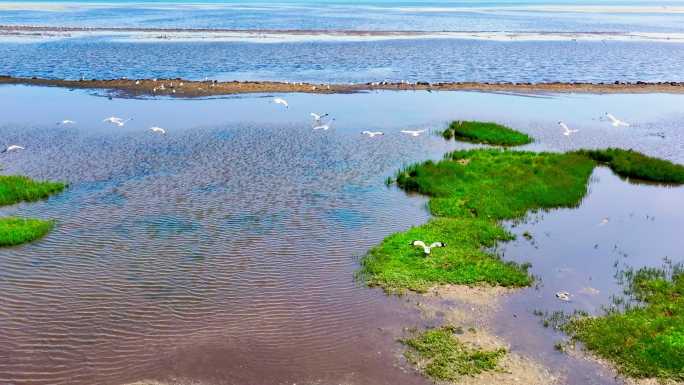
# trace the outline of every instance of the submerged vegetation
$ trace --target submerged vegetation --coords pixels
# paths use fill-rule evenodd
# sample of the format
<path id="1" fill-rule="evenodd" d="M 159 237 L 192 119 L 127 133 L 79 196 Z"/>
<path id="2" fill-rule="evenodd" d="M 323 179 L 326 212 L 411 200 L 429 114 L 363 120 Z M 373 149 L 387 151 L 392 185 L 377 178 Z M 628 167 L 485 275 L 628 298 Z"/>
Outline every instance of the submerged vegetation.
<path id="1" fill-rule="evenodd" d="M 503 146 L 515 146 L 527 144 L 532 142 L 532 138 L 525 134 L 496 123 L 490 122 L 466 121 L 453 121 L 441 134 L 447 139 L 455 138 L 460 140 L 478 143 Z"/>
<path id="2" fill-rule="evenodd" d="M 448 325 L 440 328 L 428 330 L 412 338 L 401 341 L 409 348 L 405 354 L 408 360 L 422 369 L 424 373 L 436 380 L 454 381 L 464 376 L 473 376 L 486 371 L 499 370 L 499 361 L 506 353 L 506 349 L 500 349 L 488 351 L 468 346 L 460 341 L 456 336 L 460 329 Z"/>
<path id="3" fill-rule="evenodd" d="M 502 227 L 501 221 L 521 218 L 531 211 L 577 206 L 586 194 L 589 177 L 598 163 L 606 163 L 619 175 L 661 182 L 682 183 L 682 166 L 631 151 L 613 149 L 562 153 L 516 151 L 489 148 L 457 151 L 448 154 L 439 162 L 428 161 L 406 167 L 396 174 L 396 184 L 403 189 L 428 195 L 430 213 L 437 217 L 425 224 L 388 237 L 379 245 L 370 250 L 361 263 L 361 274 L 369 285 L 379 286 L 388 292 L 399 293 L 406 289 L 420 292 L 439 284 L 471 284 L 483 283 L 506 286 L 527 286 L 533 281 L 527 272 L 527 266 L 504 261 L 498 255 L 483 250 L 492 247 L 498 242 L 512 239 L 512 235 Z M 472 136 L 483 138 L 491 134 L 491 123 L 468 122 Z M 427 243 L 444 242 L 447 246 L 436 249 L 428 255 L 410 245 L 413 240 L 421 240 Z"/>
<path id="4" fill-rule="evenodd" d="M 628 295 L 636 302 L 636 306 L 626 306 L 624 310 L 610 309 L 604 315 L 599 317 L 577 316 L 573 317 L 561 327 L 575 340 L 582 342 L 586 348 L 603 358 L 607 359 L 614 363 L 622 374 L 638 378 L 656 378 L 663 380 L 684 381 L 684 270 L 680 264 L 662 269 L 647 268 L 627 273 Z"/>
<path id="5" fill-rule="evenodd" d="M 57 182 L 39 182 L 23 176 L 0 176 L 0 206 L 8 205 L 23 202 L 31 202 L 46 198 L 51 195 L 60 192 L 66 188 L 65 184 Z M 0 218 L 0 247 L 17 245 L 35 240 L 44 236 L 51 230 L 54 225 L 53 221 L 48 221 L 36 219 L 29 219 L 10 217 Z"/>

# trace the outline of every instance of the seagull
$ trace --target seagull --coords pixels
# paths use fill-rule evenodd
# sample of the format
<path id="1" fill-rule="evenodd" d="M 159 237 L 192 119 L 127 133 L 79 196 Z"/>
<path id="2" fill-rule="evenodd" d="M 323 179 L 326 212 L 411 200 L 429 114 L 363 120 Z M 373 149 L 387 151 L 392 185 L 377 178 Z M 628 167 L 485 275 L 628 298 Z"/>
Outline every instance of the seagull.
<path id="1" fill-rule="evenodd" d="M 608 224 L 610 220 L 608 217 L 602 219 L 599 225 L 602 226 Z"/>
<path id="2" fill-rule="evenodd" d="M 564 122 L 560 121 L 558 123 L 560 127 L 564 129 L 563 135 L 568 136 L 569 136 L 573 133 L 575 133 L 579 131 L 580 130 L 574 129 L 571 130 Z"/>
<path id="3" fill-rule="evenodd" d="M 149 128 L 152 132 L 159 133 L 163 135 L 167 134 L 166 133 L 166 130 L 160 127 L 154 126 Z"/>
<path id="4" fill-rule="evenodd" d="M 431 249 L 437 247 L 445 247 L 446 245 L 445 243 L 441 242 L 434 242 L 428 246 L 422 241 L 418 240 L 414 240 L 410 245 L 418 247 L 422 247 L 425 254 L 425 255 L 429 255 L 431 253 Z"/>
<path id="5" fill-rule="evenodd" d="M 569 302 L 570 300 L 570 294 L 566 291 L 560 291 L 555 293 L 556 298 L 560 300 L 565 302 Z"/>
<path id="6" fill-rule="evenodd" d="M 103 122 L 112 123 L 110 124 L 116 125 L 120 127 L 124 126 L 125 124 L 126 123 L 132 119 L 132 118 L 127 119 L 125 120 L 121 118 L 112 116 L 103 120 Z"/>
<path id="7" fill-rule="evenodd" d="M 333 118 L 328 121 L 328 123 L 315 125 L 313 126 L 313 130 L 317 130 L 321 129 L 323 130 L 327 130 L 330 128 L 332 121 L 336 120 Z"/>
<path id="8" fill-rule="evenodd" d="M 401 133 L 407 134 L 413 136 L 413 137 L 417 137 L 421 134 L 427 130 L 424 129 L 422 130 L 401 130 Z"/>
<path id="9" fill-rule="evenodd" d="M 363 135 L 367 135 L 371 138 L 375 137 L 376 136 L 380 136 L 384 135 L 384 133 L 379 131 L 375 132 L 371 131 L 363 131 L 362 133 Z"/>
<path id="10" fill-rule="evenodd" d="M 311 114 L 310 112 L 310 116 L 313 118 L 314 122 L 319 123 L 321 122 L 321 119 L 329 115 L 328 113 L 324 114 L 317 114 L 312 112 Z"/>
<path id="11" fill-rule="evenodd" d="M 13 151 L 24 150 L 25 148 L 21 146 L 17 145 L 11 145 L 6 148 L 6 149 L 1 152 L 4 153 L 11 152 Z"/>
<path id="12" fill-rule="evenodd" d="M 62 125 L 75 124 L 76 122 L 72 120 L 66 119 L 59 122 L 58 121 L 57 125 Z"/>
<path id="13" fill-rule="evenodd" d="M 286 107 L 287 108 L 289 108 L 289 104 L 288 103 L 285 99 L 278 97 L 274 98 L 273 98 L 272 102 L 276 104 L 280 104 Z"/>
<path id="14" fill-rule="evenodd" d="M 610 120 L 613 127 L 618 127 L 623 126 L 627 127 L 630 125 L 629 124 L 616 118 L 616 117 L 611 114 L 607 112 L 605 114 L 608 119 Z"/>

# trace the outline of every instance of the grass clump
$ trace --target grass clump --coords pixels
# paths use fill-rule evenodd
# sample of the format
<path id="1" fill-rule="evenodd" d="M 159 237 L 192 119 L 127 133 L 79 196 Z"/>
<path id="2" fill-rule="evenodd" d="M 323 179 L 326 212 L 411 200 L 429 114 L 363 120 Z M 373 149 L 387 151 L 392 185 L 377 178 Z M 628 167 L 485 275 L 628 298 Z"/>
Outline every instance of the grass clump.
<path id="1" fill-rule="evenodd" d="M 506 353 L 506 349 L 500 349 L 489 351 L 470 347 L 459 341 L 454 334 L 459 330 L 450 326 L 428 330 L 413 338 L 402 341 L 409 349 L 405 354 L 406 358 L 411 362 L 419 366 L 429 376 L 436 380 L 454 381 L 464 376 L 473 376 L 486 371 L 499 370 L 499 361 Z"/>
<path id="2" fill-rule="evenodd" d="M 454 138 L 465 141 L 503 146 L 517 146 L 527 144 L 532 142 L 532 138 L 525 134 L 496 123 L 490 122 L 466 121 L 454 121 L 442 133 L 446 139 Z"/>
<path id="3" fill-rule="evenodd" d="M 637 304 L 620 310 L 614 309 L 607 311 L 605 315 L 598 317 L 574 317 L 562 327 L 574 340 L 581 341 L 588 350 L 614 363 L 622 374 L 636 378 L 656 378 L 662 381 L 684 381 L 684 269 L 679 265 L 662 269 L 644 268 L 634 273 L 628 271 L 628 294 Z"/>
<path id="4" fill-rule="evenodd" d="M 39 182 L 23 176 L 0 176 L 0 206 L 9 205 L 25 201 L 31 202 L 46 198 L 51 195 L 60 192 L 66 188 L 65 183 L 55 182 Z M 0 247 L 18 245 L 38 239 L 46 235 L 54 227 L 54 222 L 36 219 L 28 219 L 12 217 L 0 218 Z"/>
<path id="5" fill-rule="evenodd" d="M 481 248 L 494 246 L 497 241 L 512 239 L 512 235 L 494 222 L 477 218 L 463 217 L 461 218 L 435 218 L 423 225 L 392 235 L 370 251 L 362 261 L 362 267 L 370 285 L 383 287 L 387 292 L 397 293 L 405 289 L 421 292 L 436 284 L 473 284 L 485 282 L 494 285 L 517 286 L 525 286 L 530 283 L 530 279 L 524 267 L 508 262 L 504 262 L 496 255 L 485 251 Z M 410 245 L 413 240 L 423 240 L 429 243 L 436 241 L 446 242 L 446 247 L 433 249 L 427 258 L 421 249 Z"/>
<path id="6" fill-rule="evenodd" d="M 0 247 L 19 245 L 25 243 L 38 239 L 46 235 L 54 226 L 54 222 L 50 221 L 35 219 L 30 219 L 11 217 L 0 218 Z"/>
<path id="7" fill-rule="evenodd" d="M 60 192 L 66 188 L 65 183 L 55 182 L 42 182 L 36 181 L 24 176 L 0 176 L 0 206 L 9 205 L 24 201 L 31 202 L 46 198 L 51 195 Z"/>
<path id="8" fill-rule="evenodd" d="M 383 287 L 387 292 L 400 292 L 404 289 L 423 291 L 436 284 L 486 284 L 519 287 L 531 284 L 526 266 L 504 261 L 494 254 L 482 250 L 493 247 L 498 241 L 510 240 L 514 237 L 500 225 L 500 220 L 520 218 L 531 210 L 578 205 L 587 190 L 587 182 L 595 164 L 593 160 L 579 154 L 566 154 L 517 152 L 498 149 L 476 149 L 453 152 L 437 163 L 430 161 L 411 166 L 399 172 L 396 179 L 399 186 L 407 190 L 419 192 L 430 196 L 429 208 L 432 214 L 438 216 L 426 224 L 388 237 L 379 245 L 372 249 L 362 261 L 362 272 L 369 284 Z M 429 243 L 439 241 L 446 243 L 446 247 L 433 249 L 429 256 L 425 256 L 420 248 L 409 246 L 412 240 L 422 240 Z"/>
<path id="9" fill-rule="evenodd" d="M 617 174 L 621 176 L 662 183 L 667 183 L 684 184 L 684 166 L 666 160 L 650 157 L 632 150 L 626 150 L 614 148 L 599 150 L 583 150 L 577 151 L 577 153 L 588 157 L 596 161 L 607 165 Z"/>

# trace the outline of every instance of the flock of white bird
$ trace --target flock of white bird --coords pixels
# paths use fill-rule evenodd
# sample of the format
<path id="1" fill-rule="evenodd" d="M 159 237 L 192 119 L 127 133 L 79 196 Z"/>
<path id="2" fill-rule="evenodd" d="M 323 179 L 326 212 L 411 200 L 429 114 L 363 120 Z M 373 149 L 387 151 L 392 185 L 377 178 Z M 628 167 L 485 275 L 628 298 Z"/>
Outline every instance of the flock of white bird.
<path id="1" fill-rule="evenodd" d="M 312 130 L 322 130 L 326 131 L 330 129 L 332 124 L 335 120 L 333 117 L 324 122 L 324 118 L 329 117 L 328 113 L 321 114 L 312 112 L 309 114 L 313 120 L 312 125 Z M 123 127 L 127 123 L 133 119 L 131 118 L 126 119 L 114 116 L 103 119 L 103 122 L 111 124 L 118 127 Z M 627 127 L 631 125 L 607 112 L 604 114 L 613 127 Z M 559 120 L 558 124 L 563 130 L 563 135 L 569 136 L 580 131 L 577 129 L 572 129 L 565 123 Z M 417 137 L 426 132 L 426 128 L 421 130 L 400 130 L 401 133 L 413 137 Z M 283 97 L 276 97 L 271 100 L 275 104 L 284 106 L 285 108 L 289 108 L 289 103 Z M 382 136 L 385 134 L 380 131 L 373 131 L 365 130 L 360 133 L 374 139 L 377 136 Z M 14 144 L 9 146 L 0 152 L 3 153 L 24 150 L 23 146 Z M 157 126 L 149 127 L 150 131 L 157 134 L 166 135 L 166 129 Z M 56 123 L 59 125 L 72 125 L 77 123 L 72 120 L 66 119 Z"/>
<path id="2" fill-rule="evenodd" d="M 607 112 L 604 114 L 613 127 L 628 127 L 631 125 L 617 118 L 613 115 Z M 563 130 L 563 135 L 569 136 L 580 131 L 577 129 L 570 129 L 566 123 L 559 121 L 558 124 Z"/>

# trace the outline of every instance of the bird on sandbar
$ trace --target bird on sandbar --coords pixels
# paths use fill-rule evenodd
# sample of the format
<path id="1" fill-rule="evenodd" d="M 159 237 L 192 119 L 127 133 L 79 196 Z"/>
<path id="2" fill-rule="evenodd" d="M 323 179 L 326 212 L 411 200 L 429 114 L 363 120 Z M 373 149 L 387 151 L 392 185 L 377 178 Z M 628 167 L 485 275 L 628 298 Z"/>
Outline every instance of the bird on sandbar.
<path id="1" fill-rule="evenodd" d="M 11 145 L 2 151 L 2 153 L 6 153 L 20 150 L 24 150 L 25 148 L 21 146 L 17 145 Z"/>
<path id="2" fill-rule="evenodd" d="M 579 131 L 580 130 L 574 129 L 570 129 L 564 122 L 560 121 L 559 120 L 558 125 L 564 130 L 563 135 L 568 136 Z"/>
<path id="3" fill-rule="evenodd" d="M 425 129 L 421 130 L 401 130 L 401 134 L 402 133 L 415 137 L 419 137 L 418 136 L 426 131 Z"/>
<path id="4" fill-rule="evenodd" d="M 272 100 L 273 103 L 282 105 L 286 108 L 289 108 L 289 104 L 288 103 L 285 99 L 278 97 L 274 98 Z"/>
<path id="5" fill-rule="evenodd" d="M 629 124 L 616 118 L 616 117 L 611 114 L 607 112 L 606 111 L 605 116 L 611 121 L 611 125 L 614 127 L 618 127 L 622 126 L 626 127 L 630 126 Z"/>
<path id="6" fill-rule="evenodd" d="M 151 127 L 148 129 L 155 133 L 159 133 L 163 135 L 167 134 L 166 133 L 166 130 L 160 127 L 155 126 Z"/>
<path id="7" fill-rule="evenodd" d="M 429 245 L 429 246 L 424 243 L 423 241 L 419 240 L 414 240 L 410 245 L 423 248 L 423 250 L 425 255 L 429 255 L 431 253 L 431 249 L 433 248 L 440 247 L 445 247 L 446 245 L 445 243 L 441 242 L 434 242 Z"/>
<path id="8" fill-rule="evenodd" d="M 372 138 L 376 136 L 380 136 L 384 135 L 384 133 L 380 131 L 363 131 L 362 134 L 365 135 L 370 136 L 368 137 Z"/>

